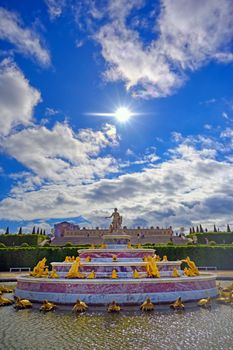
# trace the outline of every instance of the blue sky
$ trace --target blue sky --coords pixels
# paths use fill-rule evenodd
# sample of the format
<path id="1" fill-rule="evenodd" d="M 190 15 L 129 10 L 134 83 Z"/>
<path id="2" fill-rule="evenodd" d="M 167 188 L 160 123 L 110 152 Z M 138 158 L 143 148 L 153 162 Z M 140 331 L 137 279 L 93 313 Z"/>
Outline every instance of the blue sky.
<path id="1" fill-rule="evenodd" d="M 232 94 L 233 80 L 233 6 L 230 0 L 181 1 L 107 0 L 54 0 L 14 1 L 0 0 L 0 228 L 3 233 L 8 225 L 12 233 L 22 226 L 25 232 L 29 232 L 35 223 L 49 232 L 54 223 L 64 219 L 77 222 L 84 226 L 109 226 L 104 217 L 110 214 L 114 207 L 118 207 L 123 216 L 124 224 L 131 226 L 189 227 L 200 224 L 211 229 L 215 223 L 222 230 L 229 224 L 233 226 L 233 98 Z M 104 112 L 112 114 L 121 106 L 127 106 L 133 114 L 127 122 L 121 122 L 114 117 L 105 116 Z"/>

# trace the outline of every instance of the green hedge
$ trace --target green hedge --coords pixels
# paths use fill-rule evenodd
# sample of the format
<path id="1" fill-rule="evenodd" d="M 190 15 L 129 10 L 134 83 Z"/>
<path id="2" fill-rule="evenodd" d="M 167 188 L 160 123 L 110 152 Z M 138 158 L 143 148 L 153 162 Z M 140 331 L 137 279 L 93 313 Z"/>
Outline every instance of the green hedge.
<path id="1" fill-rule="evenodd" d="M 169 260 L 176 260 L 185 258 L 188 256 L 195 261 L 198 266 L 215 266 L 219 269 L 233 269 L 233 245 L 218 246 L 198 245 L 173 246 L 163 245 L 147 245 L 146 247 L 156 249 L 156 253 L 162 257 L 163 255 L 167 255 Z M 9 271 L 10 267 L 29 267 L 33 268 L 43 257 L 47 257 L 47 263 L 58 261 L 63 261 L 67 255 L 72 256 L 77 256 L 77 250 L 88 247 L 86 246 L 64 247 L 31 247 L 27 248 L 23 247 L 12 248 L 14 247 L 0 248 L 0 271 Z"/>
<path id="2" fill-rule="evenodd" d="M 201 244 L 205 244 L 206 243 L 205 238 L 209 239 L 207 240 L 210 241 L 214 241 L 218 244 L 231 244 L 233 241 L 233 232 L 227 233 L 229 232 L 216 232 L 218 233 L 212 232 L 208 232 L 206 233 L 197 233 L 195 234 L 199 243 Z"/>
<path id="3" fill-rule="evenodd" d="M 186 245 L 182 246 L 178 245 L 171 246 L 165 245 L 147 245 L 148 248 L 152 248 L 156 249 L 156 253 L 161 257 L 166 254 L 169 260 L 176 260 L 185 258 L 188 256 L 199 266 L 215 266 L 219 269 L 223 269 L 229 270 L 233 269 L 233 245 L 223 245 L 219 246 L 217 245 L 213 246 L 203 245 Z"/>
<path id="4" fill-rule="evenodd" d="M 43 259 L 45 256 L 47 259 L 47 264 L 58 261 L 63 261 L 67 255 L 72 256 L 77 256 L 77 250 L 81 247 L 65 247 L 61 248 L 57 247 L 28 247 L 30 248 L 22 247 L 10 247 L 6 248 L 0 248 L 0 271 L 8 271 L 12 267 L 29 267 L 33 268 L 37 264 L 39 260 Z"/>
<path id="5" fill-rule="evenodd" d="M 47 238 L 48 237 L 44 235 L 30 234 L 20 234 L 22 235 L 16 234 L 0 234 L 0 242 L 6 245 L 7 246 L 21 246 L 21 244 L 26 243 L 30 245 L 31 246 L 36 246 L 42 242 L 43 240 Z"/>

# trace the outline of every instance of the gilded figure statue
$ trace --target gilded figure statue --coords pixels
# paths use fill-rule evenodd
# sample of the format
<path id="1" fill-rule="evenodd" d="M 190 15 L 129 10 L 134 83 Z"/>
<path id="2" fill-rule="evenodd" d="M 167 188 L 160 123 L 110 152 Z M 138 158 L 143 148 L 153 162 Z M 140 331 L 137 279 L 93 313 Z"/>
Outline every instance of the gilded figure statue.
<path id="1" fill-rule="evenodd" d="M 116 230 L 121 229 L 122 221 L 122 216 L 120 216 L 120 215 L 117 208 L 115 208 L 113 213 L 109 217 L 105 217 L 106 219 L 108 218 L 112 218 L 112 223 L 110 225 L 109 229 L 111 233 L 114 231 L 118 231 Z"/>

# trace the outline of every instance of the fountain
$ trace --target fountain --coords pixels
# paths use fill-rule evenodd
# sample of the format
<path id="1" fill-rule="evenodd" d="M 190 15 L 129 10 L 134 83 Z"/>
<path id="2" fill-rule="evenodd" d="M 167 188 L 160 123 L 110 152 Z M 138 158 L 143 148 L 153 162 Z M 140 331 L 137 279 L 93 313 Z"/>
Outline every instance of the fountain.
<path id="1" fill-rule="evenodd" d="M 137 248 L 132 248 L 130 242 L 130 236 L 120 233 L 122 219 L 116 208 L 111 216 L 112 220 L 108 235 L 103 236 L 103 245 L 99 248 L 92 248 L 79 250 L 79 257 L 75 264 L 72 262 L 51 262 L 52 269 L 59 278 L 48 278 L 47 270 L 40 278 L 29 276 L 20 276 L 17 280 L 17 287 L 15 293 L 17 297 L 24 298 L 34 301 L 40 301 L 47 300 L 58 303 L 67 304 L 75 303 L 77 299 L 79 299 L 90 305 L 106 304 L 115 301 L 121 304 L 141 304 L 146 298 L 150 298 L 153 303 L 162 303 L 171 302 L 180 297 L 185 301 L 198 300 L 202 298 L 213 297 L 217 296 L 218 292 L 216 286 L 216 275 L 208 273 L 199 274 L 195 264 L 187 258 L 184 262 L 187 262 L 189 267 L 184 273 L 181 269 L 181 265 L 182 261 L 156 261 L 156 257 L 154 249 Z M 69 278 L 71 267 L 78 272 L 79 278 Z"/>

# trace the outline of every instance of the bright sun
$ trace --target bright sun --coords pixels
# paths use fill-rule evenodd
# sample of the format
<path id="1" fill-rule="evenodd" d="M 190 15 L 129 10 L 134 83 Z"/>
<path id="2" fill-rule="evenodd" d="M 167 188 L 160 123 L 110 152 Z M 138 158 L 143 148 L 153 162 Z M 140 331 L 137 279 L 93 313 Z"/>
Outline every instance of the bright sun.
<path id="1" fill-rule="evenodd" d="M 126 107 L 119 107 L 115 112 L 114 116 L 115 116 L 116 119 L 120 122 L 125 122 L 129 120 L 132 115 L 132 112 Z"/>

